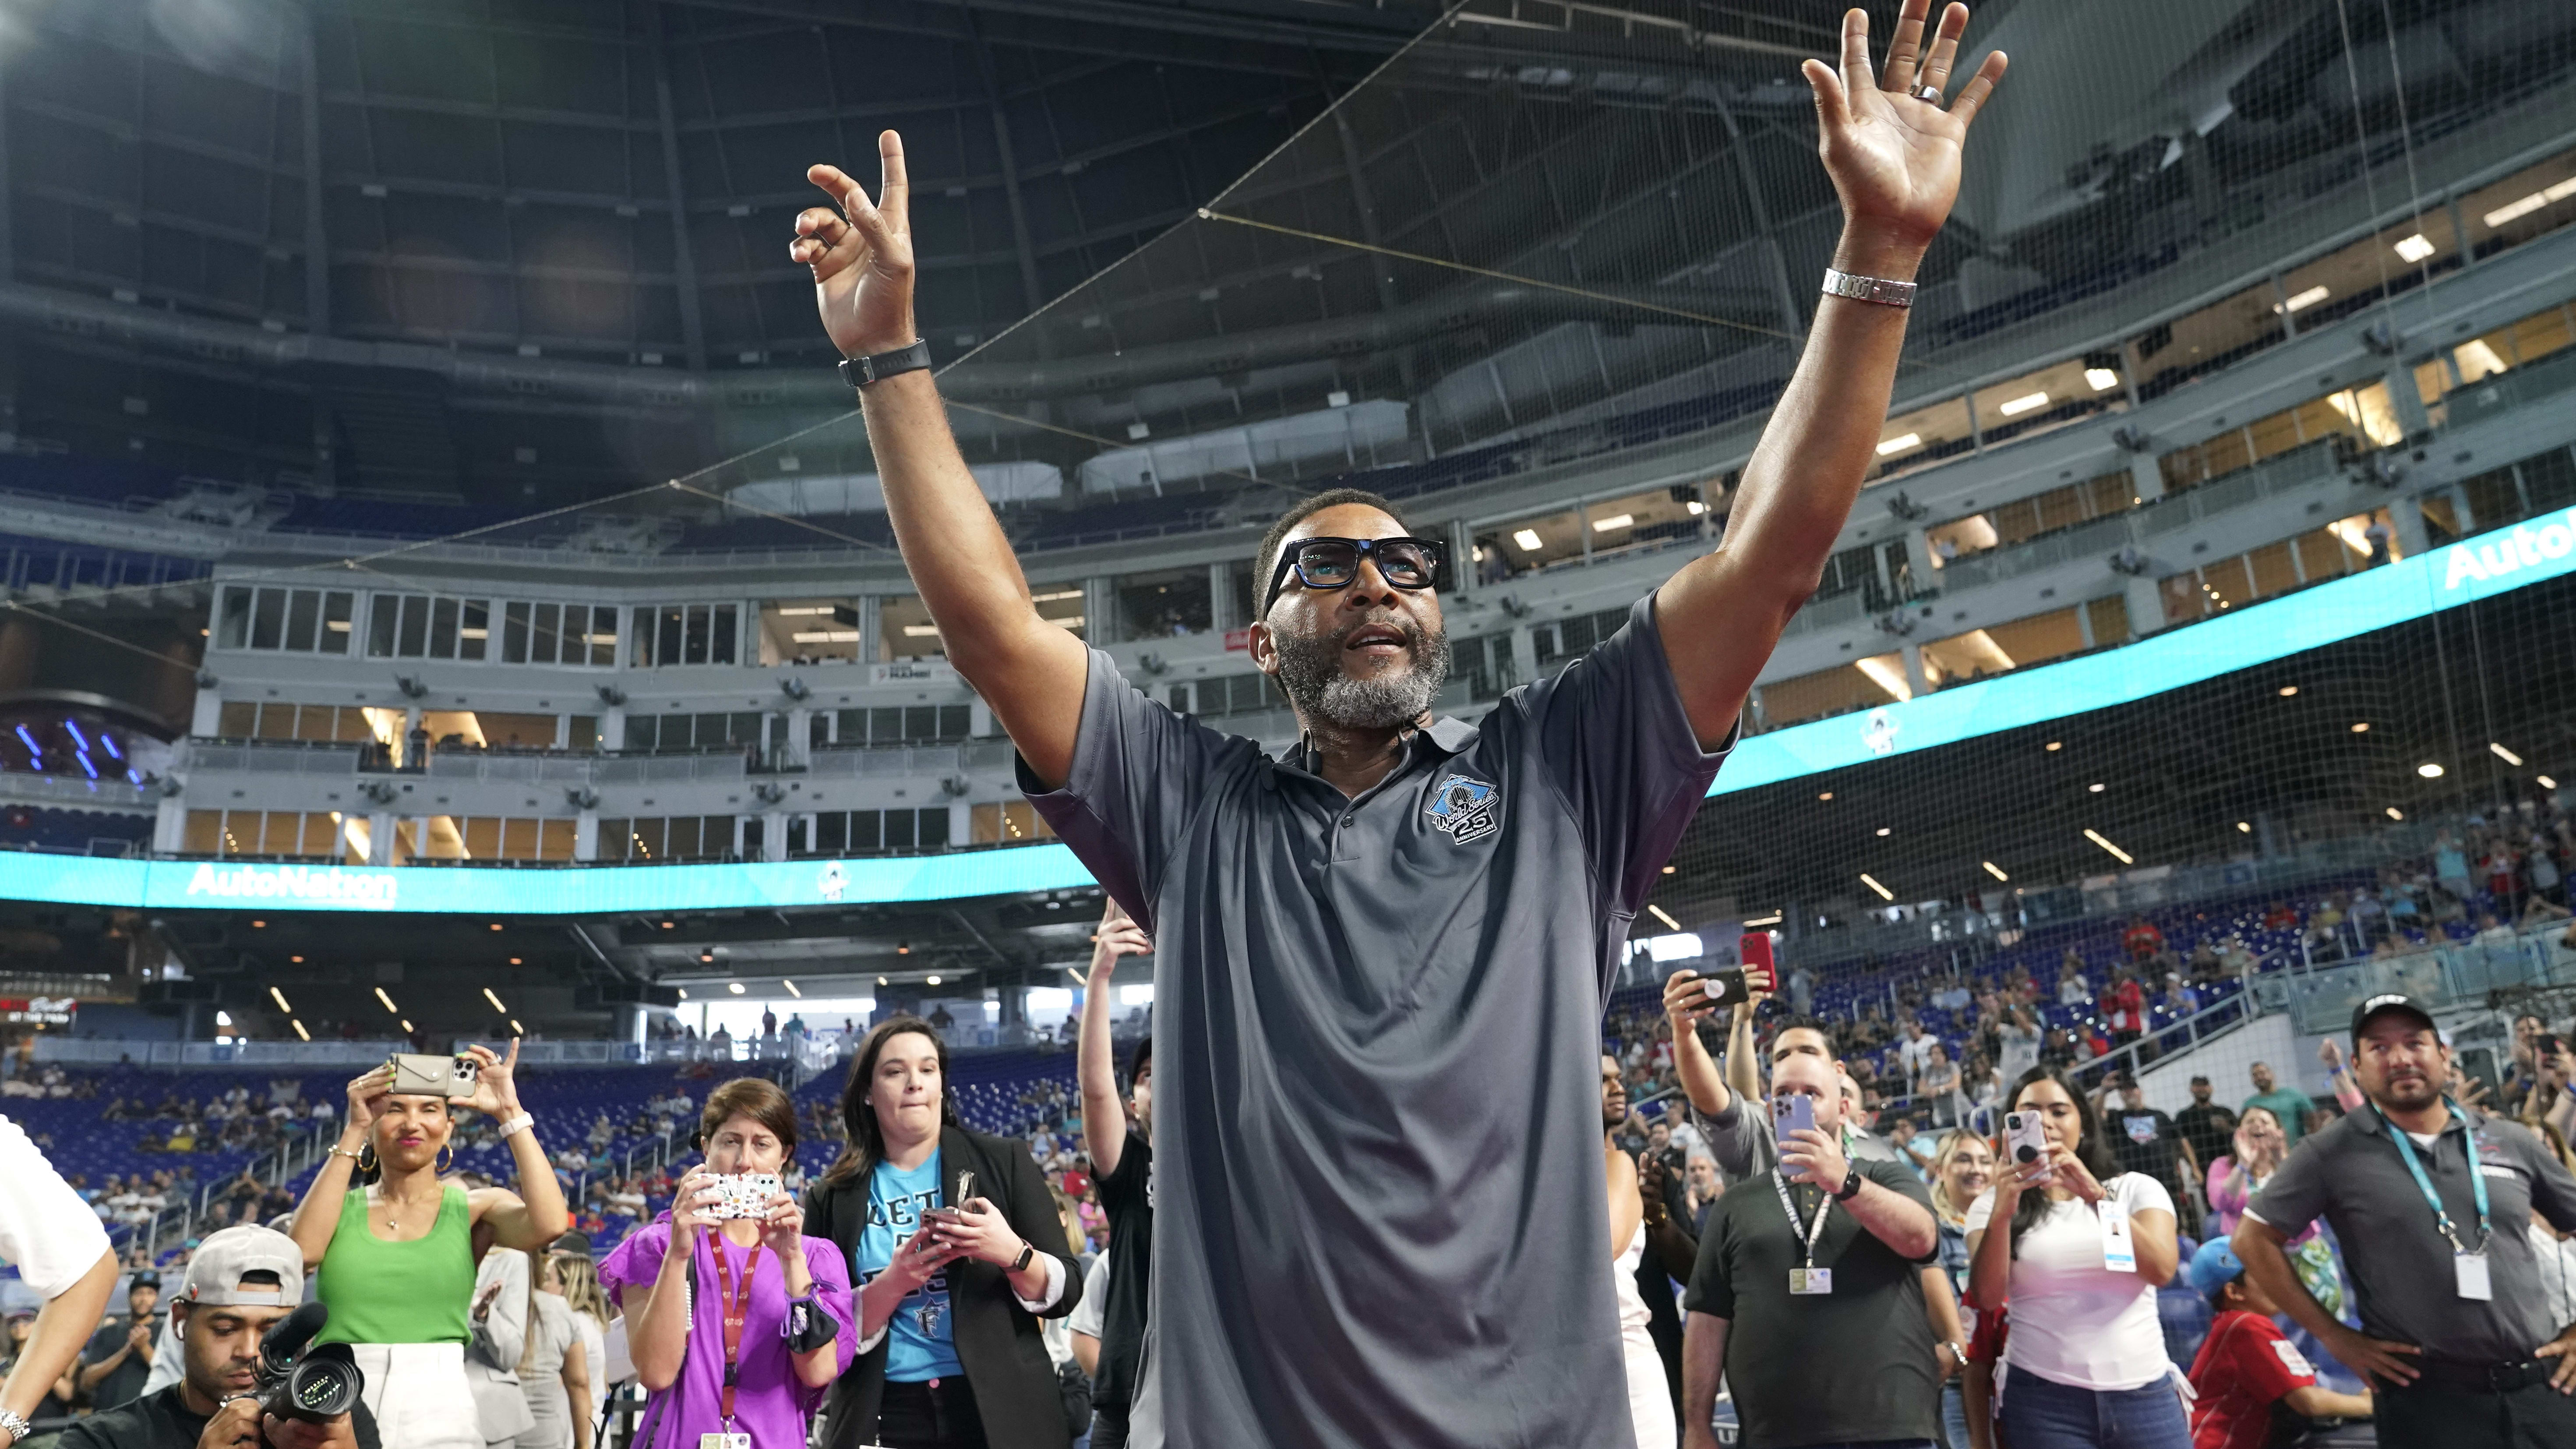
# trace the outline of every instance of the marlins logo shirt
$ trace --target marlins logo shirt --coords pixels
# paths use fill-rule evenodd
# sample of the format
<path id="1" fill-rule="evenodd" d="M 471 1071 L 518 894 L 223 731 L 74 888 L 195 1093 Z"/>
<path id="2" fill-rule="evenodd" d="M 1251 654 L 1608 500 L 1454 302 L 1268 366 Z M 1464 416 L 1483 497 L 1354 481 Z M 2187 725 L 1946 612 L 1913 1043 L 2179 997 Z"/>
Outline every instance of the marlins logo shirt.
<path id="1" fill-rule="evenodd" d="M 1147 699 L 1093 652 L 1070 777 L 1056 792 L 1022 780 L 1054 829 L 1155 939 L 1155 1262 L 1129 1442 L 1143 1449 L 1625 1449 L 1633 1441 L 1616 1315 L 1598 1115 L 1598 1036 L 1604 984 L 1673 844 L 1700 802 L 1723 757 L 1699 748 L 1669 672 L 1649 598 L 1617 634 L 1552 678 L 1508 692 L 1477 727 L 1446 719 L 1410 738 L 1402 765 L 1355 800 L 1311 773 L 1296 749 L 1276 759 Z"/>

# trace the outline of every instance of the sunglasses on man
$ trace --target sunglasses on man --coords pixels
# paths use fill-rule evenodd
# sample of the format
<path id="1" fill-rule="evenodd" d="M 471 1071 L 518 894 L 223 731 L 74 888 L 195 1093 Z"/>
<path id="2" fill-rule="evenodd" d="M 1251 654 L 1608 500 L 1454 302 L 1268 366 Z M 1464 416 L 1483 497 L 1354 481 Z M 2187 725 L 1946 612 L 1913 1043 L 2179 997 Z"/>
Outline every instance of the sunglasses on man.
<path id="1" fill-rule="evenodd" d="M 1313 537 L 1297 541 L 1282 552 L 1262 602 L 1261 615 L 1265 617 L 1291 573 L 1308 590 L 1333 591 L 1349 587 L 1357 578 L 1362 558 L 1374 558 L 1382 577 L 1390 587 L 1411 591 L 1432 588 L 1445 553 L 1444 544 L 1429 539 L 1402 537 L 1369 539 Z"/>

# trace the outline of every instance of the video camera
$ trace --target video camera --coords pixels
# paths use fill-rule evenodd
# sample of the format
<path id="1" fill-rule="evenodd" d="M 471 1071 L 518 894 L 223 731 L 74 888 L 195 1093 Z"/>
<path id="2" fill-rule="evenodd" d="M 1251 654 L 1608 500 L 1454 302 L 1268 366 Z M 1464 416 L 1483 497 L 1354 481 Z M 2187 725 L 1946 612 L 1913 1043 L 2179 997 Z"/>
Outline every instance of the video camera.
<path id="1" fill-rule="evenodd" d="M 318 1300 L 305 1303 L 262 1335 L 253 1393 L 266 1414 L 319 1423 L 348 1413 L 361 1397 L 365 1380 L 348 1345 L 333 1343 L 306 1351 L 313 1338 L 326 1326 L 329 1316 L 328 1306 Z"/>

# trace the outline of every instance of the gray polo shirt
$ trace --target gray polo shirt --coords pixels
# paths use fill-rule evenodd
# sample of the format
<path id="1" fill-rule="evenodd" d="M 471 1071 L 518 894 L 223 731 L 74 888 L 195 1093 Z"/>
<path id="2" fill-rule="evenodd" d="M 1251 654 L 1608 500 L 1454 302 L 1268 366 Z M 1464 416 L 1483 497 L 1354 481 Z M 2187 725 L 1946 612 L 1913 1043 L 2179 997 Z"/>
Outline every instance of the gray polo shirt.
<path id="1" fill-rule="evenodd" d="M 2377 1112 L 2365 1106 L 2301 1141 L 2249 1207 L 2249 1215 L 2292 1237 L 2321 1215 L 2335 1231 L 2354 1287 L 2364 1332 L 2377 1338 L 2421 1346 L 2431 1358 L 2482 1365 L 2519 1361 L 2556 1334 L 2525 1226 L 2535 1211 L 2562 1231 L 2576 1230 L 2576 1180 L 2535 1135 L 2518 1124 L 2469 1109 L 2476 1126 L 2477 1166 L 2488 1187 L 2492 1236 L 2487 1246 L 2493 1301 L 2477 1302 L 2458 1297 L 2452 1249 Z M 2455 1119 L 2419 1158 L 2465 1244 L 2477 1247 L 2476 1207 L 2469 1175 L 2471 1131 Z"/>
<path id="2" fill-rule="evenodd" d="M 1728 1109 L 1715 1114 L 1700 1113 L 1696 1107 L 1688 1108 L 1691 1121 L 1700 1133 L 1724 1181 L 1730 1186 L 1770 1171 L 1777 1163 L 1778 1151 L 1765 1103 L 1751 1102 L 1731 1090 Z M 1900 1151 L 1885 1138 L 1855 1128 L 1845 1133 L 1846 1160 L 1901 1162 Z"/>
<path id="3" fill-rule="evenodd" d="M 1633 1439 L 1616 1316 L 1598 1097 L 1599 1017 L 1627 932 L 1723 757 L 1700 750 L 1667 667 L 1648 598 L 1618 633 L 1557 676 L 1508 693 L 1477 728 L 1447 719 L 1412 737 L 1400 767 L 1355 800 L 1308 772 L 1297 749 L 1277 760 L 1148 700 L 1094 652 L 1068 784 L 1030 798 L 1096 877 L 1155 936 L 1156 1261 L 1131 1441 L 1140 1448 L 1627 1449 Z"/>

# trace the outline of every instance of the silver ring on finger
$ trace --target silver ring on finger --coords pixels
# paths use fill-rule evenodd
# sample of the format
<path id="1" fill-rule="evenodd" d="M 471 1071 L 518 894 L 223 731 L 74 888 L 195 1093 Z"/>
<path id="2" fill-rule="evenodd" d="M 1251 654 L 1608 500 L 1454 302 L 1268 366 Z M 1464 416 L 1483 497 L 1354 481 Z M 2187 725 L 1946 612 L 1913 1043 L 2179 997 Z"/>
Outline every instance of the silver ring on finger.
<path id="1" fill-rule="evenodd" d="M 1927 83 L 1921 86 L 1913 93 L 1915 98 L 1935 106 L 1941 106 L 1943 102 L 1943 94 L 1941 88 L 1937 85 Z"/>

